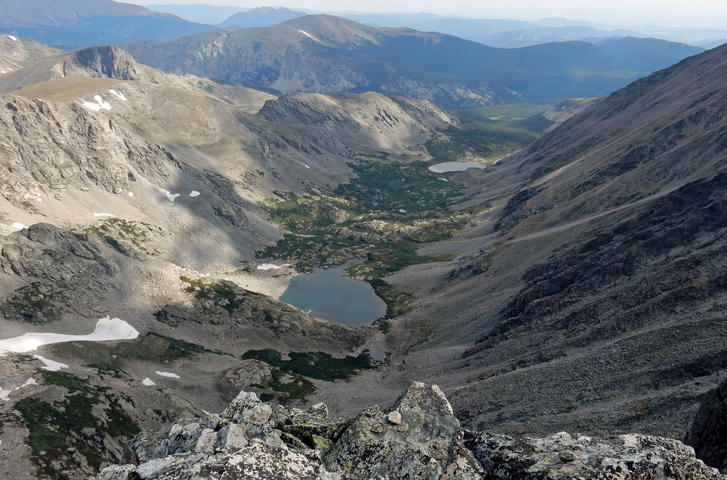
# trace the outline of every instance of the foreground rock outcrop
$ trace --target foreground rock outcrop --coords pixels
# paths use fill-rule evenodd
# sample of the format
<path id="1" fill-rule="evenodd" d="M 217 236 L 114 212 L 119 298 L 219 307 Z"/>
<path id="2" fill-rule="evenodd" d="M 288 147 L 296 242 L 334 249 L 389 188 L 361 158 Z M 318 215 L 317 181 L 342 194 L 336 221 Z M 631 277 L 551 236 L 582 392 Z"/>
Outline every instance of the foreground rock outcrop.
<path id="1" fill-rule="evenodd" d="M 723 381 L 717 388 L 706 394 L 696 415 L 693 423 L 685 437 L 684 442 L 694 448 L 697 455 L 708 465 L 718 468 L 723 472 L 727 472 L 727 381 Z"/>
<path id="2" fill-rule="evenodd" d="M 468 431 L 462 428 L 443 392 L 436 385 L 412 384 L 390 408 L 370 407 L 354 418 L 331 418 L 324 403 L 305 411 L 261 402 L 254 393 L 242 391 L 221 415 L 205 413 L 201 418 L 181 420 L 154 433 L 140 435 L 133 444 L 139 464 L 107 467 L 92 480 L 171 479 L 185 480 L 258 478 L 263 479 L 313 479 L 334 480 L 384 478 L 429 479 L 548 479 L 552 478 L 647 479 L 724 479 L 720 472 L 695 458 L 693 449 L 676 440 L 635 434 L 603 439 L 560 433 L 545 438 L 513 437 Z"/>

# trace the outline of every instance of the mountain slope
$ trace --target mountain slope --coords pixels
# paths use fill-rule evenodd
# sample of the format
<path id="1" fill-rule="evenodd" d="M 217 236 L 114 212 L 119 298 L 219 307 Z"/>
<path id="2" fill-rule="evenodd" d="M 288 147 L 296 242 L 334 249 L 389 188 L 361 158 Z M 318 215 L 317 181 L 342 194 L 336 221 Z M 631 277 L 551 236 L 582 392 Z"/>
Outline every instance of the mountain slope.
<path id="1" fill-rule="evenodd" d="M 8 35 L 0 35 L 0 78 L 17 70 L 52 55 L 58 54 L 60 51 L 49 46 L 26 39 Z"/>
<path id="2" fill-rule="evenodd" d="M 11 74 L 23 88 L 0 96 L 0 325 L 3 335 L 0 351 L 0 456 L 0 477 L 21 478 L 36 471 L 39 477 L 89 478 L 100 465 L 128 458 L 128 447 L 139 426 L 158 426 L 171 415 L 187 416 L 198 407 L 212 410 L 226 403 L 242 385 L 257 384 L 271 398 L 294 403 L 328 382 L 282 371 L 254 358 L 240 358 L 248 350 L 291 352 L 345 363 L 351 357 L 366 369 L 373 365 L 364 345 L 379 331 L 374 327 L 355 329 L 323 320 L 275 300 L 287 286 L 279 271 L 292 274 L 292 268 L 261 266 L 255 252 L 283 237 L 283 232 L 257 203 L 278 194 L 280 198 L 331 189 L 353 177 L 352 164 L 366 163 L 372 152 L 394 161 L 429 160 L 425 142 L 436 132 L 457 123 L 439 108 L 427 102 L 369 94 L 269 96 L 256 116 L 195 86 L 202 78 L 176 77 L 136 64 L 129 55 L 113 47 L 94 47 L 41 60 Z M 60 372 L 43 370 L 43 361 L 32 353 L 7 353 L 7 345 L 26 333 L 87 336 L 106 315 L 127 323 L 138 335 L 114 342 L 71 342 L 41 347 L 42 357 L 67 366 Z M 59 64 L 67 75 L 52 76 Z M 41 439 L 54 438 L 50 447 Z"/>
<path id="3" fill-rule="evenodd" d="M 124 80 L 135 80 L 210 93 L 228 103 L 251 113 L 256 113 L 266 100 L 274 98 L 274 96 L 260 91 L 233 84 L 224 84 L 191 75 L 179 76 L 165 73 L 137 63 L 127 52 L 113 46 L 87 47 L 73 52 L 60 52 L 54 49 L 44 50 L 41 58 L 37 55 L 26 59 L 24 68 L 15 70 L 0 78 L 0 92 L 9 93 L 44 82 L 70 76 L 80 76 L 98 78 L 114 78 Z M 23 39 L 19 39 L 15 41 L 35 43 Z M 11 58 L 26 58 L 14 56 Z"/>
<path id="4" fill-rule="evenodd" d="M 462 173 L 458 178 L 469 183 L 468 203 L 489 202 L 494 207 L 454 240 L 424 248 L 420 254 L 456 257 L 455 261 L 410 268 L 387 279 L 402 290 L 417 295 L 416 311 L 398 320 L 390 337 L 392 351 L 406 352 L 402 373 L 380 383 L 395 385 L 398 379 L 429 378 L 442 384 L 459 412 L 480 428 L 511 432 L 577 430 L 585 433 L 638 431 L 680 437 L 690 424 L 702 394 L 717 385 L 727 371 L 723 306 L 727 301 L 724 273 L 727 245 L 724 240 L 727 216 L 725 144 L 727 137 L 727 90 L 722 79 L 727 71 L 727 48 L 718 48 L 640 80 L 594 104 L 518 154 L 485 171 Z"/>
<path id="5" fill-rule="evenodd" d="M 602 96 L 653 70 L 653 64 L 640 57 L 607 51 L 593 44 L 578 42 L 542 45 L 516 50 L 496 49 L 447 35 L 392 28 L 375 29 L 344 19 L 323 15 L 309 15 L 269 27 L 207 33 L 166 42 L 132 41 L 122 46 L 142 63 L 174 73 L 189 73 L 251 85 L 270 87 L 285 93 L 301 91 L 320 93 L 343 91 L 361 93 L 369 90 L 429 100 L 448 108 L 472 107 L 495 103 L 562 98 Z M 658 67 L 663 68 L 687 56 L 691 51 L 675 44 L 670 58 L 660 58 Z"/>
<path id="6" fill-rule="evenodd" d="M 134 38 L 165 39 L 202 32 L 215 27 L 188 22 L 173 15 L 154 12 L 141 6 L 115 2 L 111 0 L 63 0 L 59 1 L 37 0 L 22 1 L 10 0 L 0 5 L 0 31 L 13 35 L 32 39 L 46 44 L 66 47 L 75 47 L 103 43 L 120 43 Z"/>

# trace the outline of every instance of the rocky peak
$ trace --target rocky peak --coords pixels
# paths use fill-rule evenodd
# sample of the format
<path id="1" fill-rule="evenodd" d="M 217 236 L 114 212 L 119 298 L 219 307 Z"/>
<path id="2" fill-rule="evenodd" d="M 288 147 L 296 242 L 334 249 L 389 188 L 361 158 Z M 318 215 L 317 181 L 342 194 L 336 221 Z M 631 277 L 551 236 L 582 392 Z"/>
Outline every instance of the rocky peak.
<path id="1" fill-rule="evenodd" d="M 453 415 L 451 406 L 439 387 L 416 382 L 411 385 L 390 408 L 370 407 L 352 419 L 329 417 L 325 405 L 319 404 L 306 411 L 261 402 L 254 393 L 242 391 L 221 415 L 205 413 L 201 418 L 181 420 L 153 434 L 141 434 L 134 444 L 140 464 L 107 467 L 92 480 L 128 480 L 140 478 L 154 480 L 226 478 L 230 480 L 247 478 L 270 479 L 319 479 L 332 480 L 386 478 L 447 479 L 580 478 L 661 479 L 724 479 L 721 474 L 695 458 L 693 450 L 676 440 L 638 435 L 623 435 L 617 438 L 597 439 L 562 432 L 545 438 L 511 437 L 464 430 Z"/>
<path id="2" fill-rule="evenodd" d="M 86 48 L 76 51 L 73 57 L 73 62 L 83 69 L 98 73 L 103 77 L 112 78 L 123 80 L 133 80 L 138 79 L 139 73 L 136 62 L 128 53 L 115 46 L 98 46 Z"/>

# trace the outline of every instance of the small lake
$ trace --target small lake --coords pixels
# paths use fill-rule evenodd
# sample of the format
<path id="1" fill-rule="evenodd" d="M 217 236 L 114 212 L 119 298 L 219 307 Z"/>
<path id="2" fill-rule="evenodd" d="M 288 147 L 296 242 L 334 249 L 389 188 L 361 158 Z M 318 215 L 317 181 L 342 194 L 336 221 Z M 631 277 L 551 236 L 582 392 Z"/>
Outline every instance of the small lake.
<path id="1" fill-rule="evenodd" d="M 292 305 L 299 309 L 309 311 L 330 321 L 351 326 L 360 326 L 370 324 L 379 318 L 384 316 L 386 312 L 386 303 L 376 295 L 371 285 L 366 282 L 343 277 L 344 267 L 330 269 L 314 269 L 313 273 L 294 277 L 289 286 L 279 300 Z"/>
<path id="2" fill-rule="evenodd" d="M 473 162 L 443 162 L 445 163 L 436 164 L 429 167 L 428 169 L 433 172 L 438 173 L 442 173 L 463 171 L 469 168 L 486 168 L 481 164 Z"/>

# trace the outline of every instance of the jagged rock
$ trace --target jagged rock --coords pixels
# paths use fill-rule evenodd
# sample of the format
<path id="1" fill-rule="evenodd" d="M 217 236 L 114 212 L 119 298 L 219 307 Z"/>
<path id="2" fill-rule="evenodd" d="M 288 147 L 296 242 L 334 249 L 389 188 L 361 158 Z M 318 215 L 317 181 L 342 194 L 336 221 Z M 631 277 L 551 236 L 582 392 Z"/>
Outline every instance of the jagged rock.
<path id="1" fill-rule="evenodd" d="M 183 419 L 153 435 L 141 435 L 135 444 L 140 465 L 113 466 L 105 469 L 92 480 L 207 480 L 214 478 L 229 480 L 255 479 L 317 479 L 321 480 L 400 479 L 476 480 L 485 479 L 580 479 L 663 480 L 674 479 L 717 480 L 726 478 L 694 457 L 693 449 L 676 440 L 640 435 L 625 435 L 607 440 L 559 433 L 545 438 L 517 438 L 463 430 L 443 392 L 436 385 L 411 384 L 390 409 L 370 407 L 353 419 L 329 418 L 324 404 L 319 404 L 306 411 L 262 403 L 253 392 L 241 392 L 219 418 L 210 423 L 208 414 L 198 420 Z M 249 420 L 250 412 L 263 412 L 270 419 L 263 424 Z"/>
<path id="2" fill-rule="evenodd" d="M 229 424 L 222 428 L 219 433 L 220 443 L 220 451 L 233 451 L 245 447 L 249 443 L 244 430 L 239 424 Z"/>
<path id="3" fill-rule="evenodd" d="M 266 404 L 262 404 L 254 392 L 249 392 L 241 391 L 238 395 L 222 414 L 222 418 L 227 419 L 237 423 L 244 421 L 260 424 L 267 422 L 272 414 L 272 408 Z"/>
<path id="4" fill-rule="evenodd" d="M 693 449 L 676 440 L 642 435 L 624 435 L 609 439 L 595 439 L 584 436 L 573 436 L 563 432 L 545 438 L 513 437 L 483 433 L 469 434 L 465 443 L 485 469 L 489 479 L 518 479 L 532 478 L 543 479 L 566 478 L 621 479 L 625 480 L 648 479 L 718 479 L 725 478 L 715 469 L 707 466 L 701 461 L 695 458 Z"/>
<path id="5" fill-rule="evenodd" d="M 343 478 L 362 479 L 388 476 L 402 478 L 439 478 L 447 471 L 460 470 L 456 467 L 461 463 L 464 471 L 471 471 L 473 478 L 483 478 L 481 470 L 468 452 L 461 448 L 461 431 L 458 419 L 454 417 L 451 406 L 438 386 L 427 386 L 421 383 L 414 383 L 396 402 L 393 410 L 400 412 L 402 425 L 397 426 L 388 422 L 388 413 L 377 407 L 367 409 L 359 415 L 338 441 L 325 459 L 326 469 L 332 472 L 340 472 Z"/>
<path id="6" fill-rule="evenodd" d="M 723 381 L 716 389 L 709 392 L 705 397 L 685 438 L 684 442 L 694 448 L 696 455 L 708 465 L 719 469 L 723 472 L 727 472 L 727 381 Z"/>
<path id="7" fill-rule="evenodd" d="M 215 452 L 218 440 L 218 436 L 216 432 L 212 429 L 206 428 L 201 433 L 197 442 L 195 449 L 195 453 L 212 454 Z"/>

